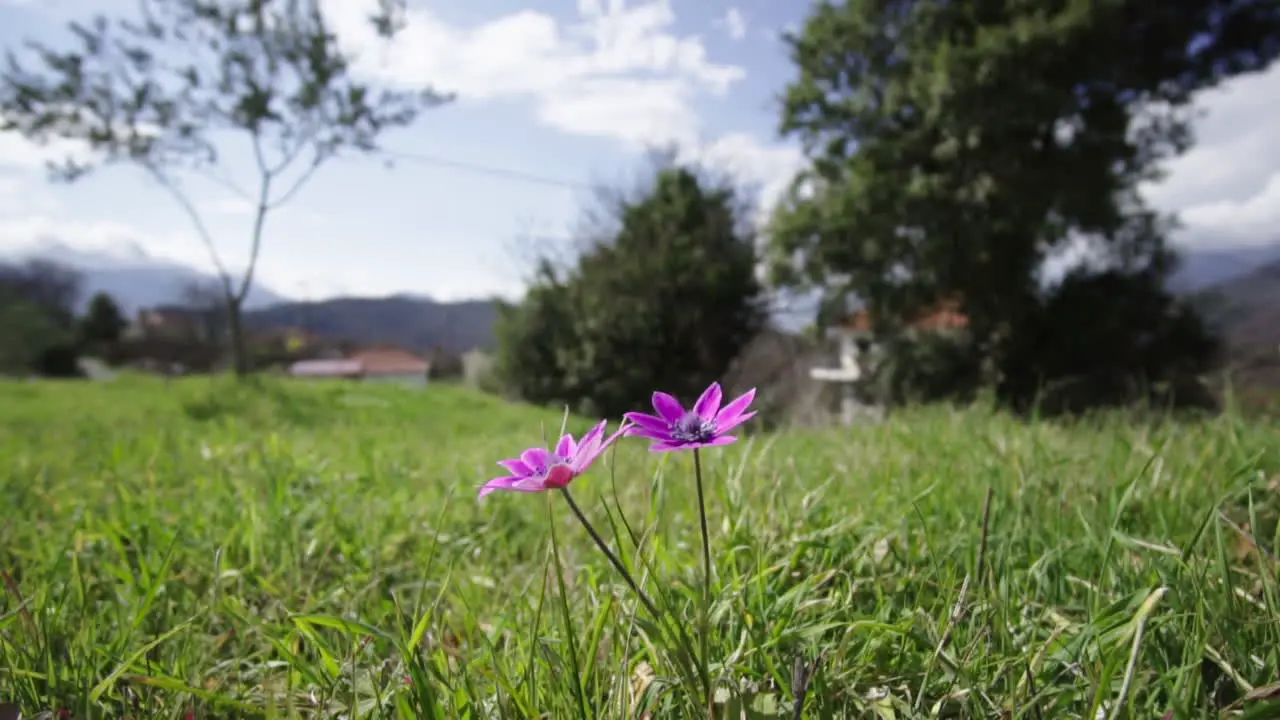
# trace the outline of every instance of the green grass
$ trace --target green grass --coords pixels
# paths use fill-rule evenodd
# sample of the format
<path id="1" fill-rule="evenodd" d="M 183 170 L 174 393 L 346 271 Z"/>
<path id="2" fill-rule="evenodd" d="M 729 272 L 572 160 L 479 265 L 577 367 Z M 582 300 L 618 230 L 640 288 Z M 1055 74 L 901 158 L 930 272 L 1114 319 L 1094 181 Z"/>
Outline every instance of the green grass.
<path id="1" fill-rule="evenodd" d="M 633 704 L 648 703 L 653 718 L 699 717 L 670 653 L 635 617 L 635 600 L 558 496 L 499 493 L 478 504 L 475 488 L 498 470 L 493 463 L 558 430 L 560 415 L 440 386 L 416 393 L 361 386 L 291 386 L 270 381 L 251 391 L 222 381 L 160 382 L 127 378 L 111 384 L 0 384 L 0 697 L 31 715 L 66 708 L 74 718 L 434 717 L 521 718 L 626 718 Z M 1090 718 L 1218 717 L 1224 709 L 1280 718 L 1278 708 L 1245 696 L 1280 680 L 1280 623 L 1276 560 L 1280 426 L 1231 418 L 1143 425 L 1102 418 L 1070 425 L 1026 424 L 994 413 L 932 409 L 900 413 L 884 425 L 847 431 L 759 436 L 704 455 L 718 587 L 708 642 L 722 702 L 718 717 L 792 717 L 795 663 L 820 658 L 803 706 L 806 718 Z M 674 601 L 691 629 L 697 624 L 702 559 L 689 455 L 650 455 L 641 440 L 627 440 L 573 487 L 578 501 L 633 565 L 652 563 L 645 588 Z M 553 524 L 563 571 L 562 597 L 550 547 Z M 618 513 L 644 541 L 639 554 Z"/>

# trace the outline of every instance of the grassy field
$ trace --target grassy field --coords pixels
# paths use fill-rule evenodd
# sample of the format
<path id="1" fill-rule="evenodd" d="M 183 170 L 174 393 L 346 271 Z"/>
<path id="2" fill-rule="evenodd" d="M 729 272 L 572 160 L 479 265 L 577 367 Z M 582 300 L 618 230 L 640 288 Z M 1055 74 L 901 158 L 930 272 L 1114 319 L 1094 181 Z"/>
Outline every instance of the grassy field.
<path id="1" fill-rule="evenodd" d="M 476 487 L 500 470 L 493 463 L 559 430 L 561 416 L 442 386 L 417 393 L 361 386 L 291 386 L 269 382 L 250 392 L 223 381 L 158 382 L 127 378 L 111 384 L 0 384 L 0 700 L 17 704 L 27 717 L 126 718 L 386 717 L 539 718 L 707 717 L 679 671 L 680 656 L 639 616 L 628 590 L 556 494 L 499 493 L 477 503 Z M 812 669 L 803 718 L 1134 718 L 1280 717 L 1266 697 L 1280 691 L 1280 599 L 1274 555 L 1280 499 L 1280 425 L 1229 418 L 1144 425 L 1104 419 L 1067 425 L 1029 424 L 986 412 L 932 409 L 900 413 L 883 425 L 846 431 L 756 436 L 703 455 L 717 580 L 708 656 L 718 690 L 717 718 L 792 718 L 798 659 Z M 572 487 L 578 500 L 657 594 L 696 629 L 702 554 L 689 455 L 650 455 L 643 440 L 628 439 Z M 571 419 L 575 433 L 591 420 Z"/>

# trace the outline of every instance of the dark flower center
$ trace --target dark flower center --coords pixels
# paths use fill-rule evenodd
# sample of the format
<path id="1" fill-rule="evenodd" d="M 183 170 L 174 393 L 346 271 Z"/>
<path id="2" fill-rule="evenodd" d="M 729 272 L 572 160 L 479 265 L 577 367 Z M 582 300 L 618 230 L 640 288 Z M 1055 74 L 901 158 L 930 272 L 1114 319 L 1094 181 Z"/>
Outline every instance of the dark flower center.
<path id="1" fill-rule="evenodd" d="M 559 464 L 566 462 L 566 458 L 562 458 L 552 453 L 545 464 L 541 463 L 530 465 L 534 475 L 540 477 L 546 476 L 552 468 Z"/>
<path id="2" fill-rule="evenodd" d="M 679 442 L 690 443 L 698 443 L 705 442 L 713 438 L 715 434 L 715 426 L 713 422 L 704 419 L 696 413 L 692 412 L 686 414 L 677 421 L 669 426 L 671 437 Z"/>

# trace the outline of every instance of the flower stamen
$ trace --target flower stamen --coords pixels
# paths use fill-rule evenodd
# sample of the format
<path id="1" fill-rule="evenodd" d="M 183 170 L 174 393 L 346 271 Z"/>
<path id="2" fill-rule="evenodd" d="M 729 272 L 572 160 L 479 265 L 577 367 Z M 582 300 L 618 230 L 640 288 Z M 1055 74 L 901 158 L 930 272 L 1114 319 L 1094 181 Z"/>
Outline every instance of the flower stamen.
<path id="1" fill-rule="evenodd" d="M 715 436 L 715 422 L 705 419 L 693 412 L 688 412 L 676 422 L 669 424 L 669 430 L 672 438 L 680 442 L 695 443 L 707 442 Z"/>

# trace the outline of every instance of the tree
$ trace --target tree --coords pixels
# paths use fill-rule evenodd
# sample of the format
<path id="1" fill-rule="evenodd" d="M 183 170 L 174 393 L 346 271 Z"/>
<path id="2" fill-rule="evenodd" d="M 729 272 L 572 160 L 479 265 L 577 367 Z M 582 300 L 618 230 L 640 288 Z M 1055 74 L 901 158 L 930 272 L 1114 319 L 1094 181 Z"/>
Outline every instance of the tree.
<path id="1" fill-rule="evenodd" d="M 1079 243 L 1089 250 L 1098 271 L 1168 274 L 1174 259 L 1164 240 L 1172 221 L 1148 209 L 1137 191 L 1140 183 L 1159 177 L 1161 163 L 1190 146 L 1189 102 L 1195 92 L 1239 73 L 1264 70 L 1280 52 L 1280 6 L 1268 0 L 1207 0 L 1163 5 L 1140 0 L 1064 3 L 1057 0 L 963 3 L 940 0 L 829 0 L 817 6 L 801 31 L 788 40 L 799 77 L 784 92 L 781 130 L 802 140 L 810 162 L 774 218 L 770 253 L 776 281 L 789 286 L 817 285 L 836 295 L 851 293 L 869 305 L 879 333 L 892 336 L 901 322 L 943 299 L 958 299 L 969 318 L 976 348 L 1002 368 L 1019 329 L 1045 299 L 1041 274 L 1047 261 Z"/>
<path id="2" fill-rule="evenodd" d="M 68 341 L 68 335 L 45 310 L 34 303 L 12 294 L 0 286 L 0 373 L 17 375 L 38 372 L 41 361 L 47 351 Z"/>
<path id="3" fill-rule="evenodd" d="M 129 163 L 141 169 L 173 198 L 190 219 L 219 273 L 237 375 L 249 372 L 241 315 L 244 300 L 251 288 L 269 214 L 293 198 L 320 167 L 345 151 L 375 152 L 384 131 L 410 125 L 423 108 L 437 106 L 451 98 L 429 90 L 413 93 L 379 90 L 357 79 L 319 0 L 149 0 L 143 3 L 141 19 L 112 19 L 100 14 L 88 23 L 70 24 L 75 50 L 29 42 L 34 59 L 26 64 L 11 53 L 0 83 L 0 117 L 3 127 L 40 142 L 59 137 L 88 144 L 100 164 Z M 254 208 L 247 267 L 237 280 L 224 265 L 211 234 L 182 182 L 194 173 L 217 178 L 220 156 L 215 139 L 231 134 L 243 136 L 251 147 L 258 180 L 254 193 L 232 186 Z M 387 39 L 400 30 L 395 0 L 385 0 L 371 23 Z M 91 169 L 94 164 L 70 159 L 50 167 L 54 180 L 75 181 Z"/>
<path id="4" fill-rule="evenodd" d="M 100 291 L 91 298 L 87 313 L 80 321 L 79 335 L 82 343 L 91 348 L 101 348 L 118 342 L 127 323 L 118 305 L 110 295 Z"/>
<path id="5" fill-rule="evenodd" d="M 1163 287 L 1162 278 L 1154 272 L 1141 273 L 1076 271 L 1070 274 L 1026 315 L 1025 325 L 1013 331 L 1006 373 L 996 390 L 1006 404 L 1024 412 L 1033 409 L 1049 414 L 1151 401 L 1182 407 L 1205 405 L 1207 392 L 1198 379 L 1220 359 L 1221 344 L 1188 302 L 1176 299 Z"/>
<path id="6" fill-rule="evenodd" d="M 80 296 L 81 276 L 76 271 L 53 262 L 42 260 L 32 260 L 20 265 L 0 264 L 0 373 L 74 374 L 76 356 L 72 333 L 76 304 Z"/>
<path id="7" fill-rule="evenodd" d="M 182 287 L 181 298 L 182 306 L 195 315 L 198 337 L 192 340 L 214 347 L 221 345 L 226 335 L 227 325 L 226 318 L 228 314 L 225 295 L 217 284 L 203 281 L 191 281 Z"/>
<path id="8" fill-rule="evenodd" d="M 571 355 L 581 346 L 575 325 L 574 288 L 557 268 L 545 258 L 537 261 L 530 286 L 522 302 L 517 304 L 500 303 L 494 330 L 498 343 L 494 371 L 504 389 L 518 397 L 535 404 L 562 402 L 574 403 L 581 400 L 587 389 L 570 386 L 565 369 Z"/>
<path id="9" fill-rule="evenodd" d="M 72 329 L 76 312 L 76 306 L 81 296 L 83 277 L 78 271 L 55 262 L 41 259 L 33 259 L 21 264 L 0 264 L 0 290 L 12 297 L 20 299 L 39 309 L 61 330 L 68 331 Z"/>
<path id="10" fill-rule="evenodd" d="M 509 312 L 499 327 L 499 366 L 521 393 L 533 400 L 567 402 L 581 410 L 610 416 L 645 405 L 655 388 L 690 397 L 721 376 L 765 322 L 765 302 L 755 274 L 756 256 L 748 209 L 733 185 L 691 167 L 665 163 L 638 194 L 619 194 L 606 202 L 601 225 L 587 229 L 583 251 L 574 267 L 560 273 L 549 263 L 543 263 L 522 307 Z"/>

